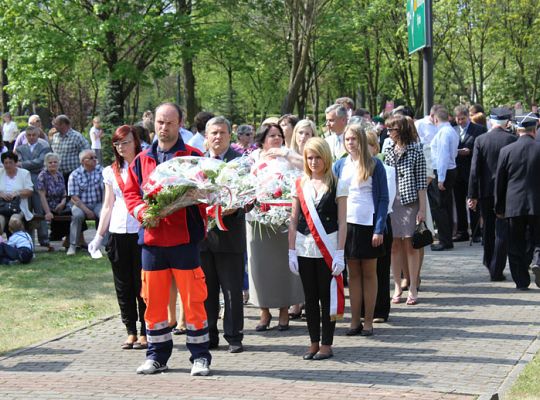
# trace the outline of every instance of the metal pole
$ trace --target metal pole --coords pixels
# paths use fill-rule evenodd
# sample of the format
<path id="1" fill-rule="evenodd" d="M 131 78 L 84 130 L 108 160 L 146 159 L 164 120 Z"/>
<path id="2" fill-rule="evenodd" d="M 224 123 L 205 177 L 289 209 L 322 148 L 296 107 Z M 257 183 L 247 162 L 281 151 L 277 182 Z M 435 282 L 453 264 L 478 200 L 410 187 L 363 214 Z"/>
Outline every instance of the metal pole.
<path id="1" fill-rule="evenodd" d="M 425 0 L 426 24 L 426 39 L 427 45 L 423 50 L 423 95 L 424 115 L 429 115 L 432 106 L 434 101 L 433 72 L 433 54 L 432 31 L 432 0 Z"/>

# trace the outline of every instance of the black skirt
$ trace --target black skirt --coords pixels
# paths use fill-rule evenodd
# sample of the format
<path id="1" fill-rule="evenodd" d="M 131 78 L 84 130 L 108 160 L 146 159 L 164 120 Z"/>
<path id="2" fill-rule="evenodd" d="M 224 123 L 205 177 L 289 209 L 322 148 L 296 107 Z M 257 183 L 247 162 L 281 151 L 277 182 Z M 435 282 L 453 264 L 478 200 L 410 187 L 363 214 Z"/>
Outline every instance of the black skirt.
<path id="1" fill-rule="evenodd" d="M 345 247 L 345 258 L 350 259 L 375 259 L 385 255 L 385 249 L 383 244 L 377 247 L 372 247 L 372 240 L 374 228 L 373 226 L 369 226 L 347 223 L 347 237 Z"/>

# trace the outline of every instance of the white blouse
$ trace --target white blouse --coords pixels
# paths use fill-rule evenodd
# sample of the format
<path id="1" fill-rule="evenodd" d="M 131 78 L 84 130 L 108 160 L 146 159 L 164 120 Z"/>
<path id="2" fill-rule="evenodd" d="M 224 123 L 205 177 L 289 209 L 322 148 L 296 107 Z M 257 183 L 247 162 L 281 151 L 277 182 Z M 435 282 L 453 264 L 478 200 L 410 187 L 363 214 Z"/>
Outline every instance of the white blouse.
<path id="1" fill-rule="evenodd" d="M 375 210 L 373 202 L 372 185 L 372 176 L 365 181 L 359 182 L 357 174 L 358 166 L 358 162 L 353 161 L 350 156 L 348 156 L 343 167 L 341 178 L 349 188 L 349 195 L 347 201 L 347 222 L 354 224 L 368 226 L 373 226 L 373 217 Z"/>
<path id="2" fill-rule="evenodd" d="M 297 231 L 295 245 L 297 256 L 309 258 L 323 258 L 323 257 L 311 233 L 307 235 L 305 235 Z M 315 208 L 319 203 L 326 192 L 315 193 L 310 183 L 306 182 L 304 185 L 304 193 L 312 198 Z M 348 186 L 346 185 L 340 180 L 338 183 L 336 191 L 336 198 L 348 196 Z M 337 249 L 338 243 L 338 230 L 328 235 L 329 240 L 333 248 Z M 292 197 L 297 197 L 296 188 L 294 185 L 291 191 Z"/>
<path id="3" fill-rule="evenodd" d="M 111 186 L 115 197 L 109 227 L 109 232 L 123 234 L 127 233 L 137 233 L 140 227 L 139 223 L 128 211 L 125 202 L 123 198 L 123 194 L 118 184 L 113 170 L 110 165 L 103 170 L 103 179 L 105 184 Z M 125 161 L 123 167 L 120 172 L 120 175 L 124 183 L 127 181 L 128 167 L 127 161 L 126 163 Z"/>

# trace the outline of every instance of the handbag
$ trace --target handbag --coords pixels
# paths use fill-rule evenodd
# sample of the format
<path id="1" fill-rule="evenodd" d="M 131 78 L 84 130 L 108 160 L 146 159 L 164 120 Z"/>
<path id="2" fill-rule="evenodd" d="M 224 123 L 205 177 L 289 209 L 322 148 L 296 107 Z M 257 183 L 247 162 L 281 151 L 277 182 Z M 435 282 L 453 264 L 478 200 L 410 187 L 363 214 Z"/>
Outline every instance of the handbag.
<path id="1" fill-rule="evenodd" d="M 20 199 L 19 197 L 15 197 L 10 201 L 8 201 L 0 198 L 0 214 L 4 215 L 20 213 L 21 212 L 20 203 Z"/>
<path id="2" fill-rule="evenodd" d="M 412 245 L 414 249 L 419 249 L 429 245 L 433 243 L 433 236 L 431 231 L 427 227 L 424 220 L 416 225 L 415 231 L 412 238 Z"/>

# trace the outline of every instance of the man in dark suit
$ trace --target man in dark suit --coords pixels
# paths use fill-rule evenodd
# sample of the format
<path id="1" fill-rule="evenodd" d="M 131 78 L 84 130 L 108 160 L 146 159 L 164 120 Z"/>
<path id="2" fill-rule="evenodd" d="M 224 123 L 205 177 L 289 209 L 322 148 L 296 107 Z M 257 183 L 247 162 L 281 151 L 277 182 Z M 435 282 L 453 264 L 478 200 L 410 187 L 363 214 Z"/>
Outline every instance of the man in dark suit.
<path id="1" fill-rule="evenodd" d="M 495 198 L 495 210 L 498 218 L 507 218 L 509 225 L 509 234 L 512 239 L 509 243 L 508 251 L 510 270 L 517 289 L 527 290 L 530 283 L 529 266 L 532 258 L 533 269 L 536 283 L 540 288 L 540 189 L 538 177 L 540 169 L 540 143 L 535 141 L 538 118 L 531 113 L 517 119 L 517 132 L 519 136 L 517 141 L 501 149 L 497 170 Z"/>
<path id="2" fill-rule="evenodd" d="M 217 326 L 220 308 L 219 299 L 220 287 L 223 293 L 225 310 L 223 318 L 224 337 L 229 344 L 229 353 L 239 353 L 243 351 L 243 295 L 242 290 L 244 267 L 244 255 L 246 251 L 246 242 L 245 219 L 244 210 L 226 210 L 224 214 L 223 222 L 228 231 L 220 231 L 217 227 L 212 229 L 201 245 L 201 260 L 208 290 L 208 296 L 205 303 L 208 318 L 210 342 L 210 348 L 217 348 L 219 344 L 219 332 Z M 209 120 L 206 125 L 206 137 L 208 149 L 204 156 L 229 161 L 242 155 L 230 148 L 231 134 L 231 127 L 229 122 L 226 118 L 219 116 Z"/>
<path id="3" fill-rule="evenodd" d="M 470 208 L 475 210 L 478 204 L 484 222 L 483 233 L 484 248 L 483 263 L 488 268 L 492 282 L 505 280 L 503 273 L 506 264 L 507 252 L 508 229 L 506 220 L 496 218 L 494 210 L 494 185 L 500 149 L 518 139 L 505 129 L 512 115 L 511 111 L 506 108 L 496 108 L 491 110 L 490 117 L 492 128 L 489 132 L 480 136 L 475 140 L 469 177 L 468 202 Z"/>
<path id="4" fill-rule="evenodd" d="M 27 143 L 17 147 L 16 152 L 19 157 L 19 164 L 18 166 L 29 171 L 31 175 L 32 182 L 34 186 L 34 190 L 31 199 L 32 211 L 36 214 L 45 215 L 41 204 L 39 193 L 36 189 L 37 178 L 44 165 L 44 159 L 46 154 L 52 152 L 52 150 L 47 141 L 39 137 L 42 132 L 40 128 L 33 126 L 29 126 L 25 132 Z M 40 245 L 48 248 L 49 251 L 54 250 L 50 245 L 48 234 L 48 223 L 44 220 L 38 224 L 38 240 Z"/>
<path id="5" fill-rule="evenodd" d="M 469 118 L 469 112 L 466 106 L 461 105 L 454 108 L 455 119 L 457 124 L 454 128 L 459 136 L 458 154 L 456 160 L 457 176 L 454 188 L 454 195 L 457 217 L 457 231 L 456 236 L 452 240 L 456 242 L 469 240 L 467 210 L 467 195 L 472 156 L 474 145 L 476 138 L 487 131 L 485 127 L 471 122 Z M 479 238 L 478 226 L 478 213 L 473 210 L 469 210 L 471 234 Z"/>

